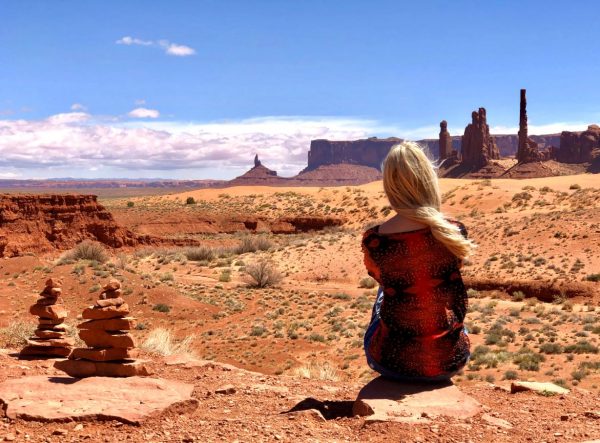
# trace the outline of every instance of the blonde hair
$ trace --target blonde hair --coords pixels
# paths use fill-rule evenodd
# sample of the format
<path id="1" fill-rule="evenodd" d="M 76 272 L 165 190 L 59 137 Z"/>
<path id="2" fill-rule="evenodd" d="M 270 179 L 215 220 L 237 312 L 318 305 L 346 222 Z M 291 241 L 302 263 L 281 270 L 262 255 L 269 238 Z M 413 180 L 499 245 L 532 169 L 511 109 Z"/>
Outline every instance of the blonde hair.
<path id="1" fill-rule="evenodd" d="M 465 258 L 471 253 L 475 246 L 473 242 L 465 238 L 457 225 L 448 221 L 440 211 L 441 199 L 437 175 L 433 164 L 419 145 L 413 142 L 406 141 L 392 147 L 383 163 L 383 183 L 385 192 L 392 208 L 400 215 L 410 220 L 426 225 L 431 228 L 432 235 L 446 247 L 452 254 L 461 259 Z"/>

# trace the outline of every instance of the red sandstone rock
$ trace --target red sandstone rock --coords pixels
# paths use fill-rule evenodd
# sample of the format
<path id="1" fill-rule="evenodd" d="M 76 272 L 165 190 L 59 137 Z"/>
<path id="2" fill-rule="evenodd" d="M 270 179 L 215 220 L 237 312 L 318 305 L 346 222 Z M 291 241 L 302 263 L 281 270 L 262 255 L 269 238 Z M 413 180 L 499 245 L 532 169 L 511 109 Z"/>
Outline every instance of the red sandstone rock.
<path id="1" fill-rule="evenodd" d="M 42 326 L 53 327 L 59 325 L 63 323 L 64 319 L 53 319 L 43 318 L 39 318 L 38 323 Z"/>
<path id="2" fill-rule="evenodd" d="M 65 360 L 57 361 L 53 366 L 73 377 L 79 378 L 90 377 L 122 377 L 147 376 L 151 374 L 141 361 L 105 362 L 97 362 L 85 360 Z"/>
<path id="3" fill-rule="evenodd" d="M 63 303 L 63 301 L 62 297 L 55 298 L 49 297 L 40 297 L 40 298 L 36 300 L 36 305 L 45 306 L 50 306 Z"/>
<path id="4" fill-rule="evenodd" d="M 141 244 L 152 244 L 158 241 L 147 236 L 140 236 L 116 224 L 111 214 L 102 206 L 98 204 L 96 195 L 31 195 L 1 194 L 0 199 L 0 212 L 6 215 L 0 221 L 0 256 L 10 257 L 21 255 L 25 252 L 44 252 L 69 249 L 86 239 L 94 240 L 111 247 L 134 246 Z"/>
<path id="5" fill-rule="evenodd" d="M 584 163 L 591 162 L 596 158 L 600 158 L 600 127 L 597 125 L 590 125 L 586 131 L 579 133 L 575 132 L 563 131 L 560 138 L 560 147 L 555 153 L 556 159 L 561 162 L 570 163 Z"/>
<path id="6" fill-rule="evenodd" d="M 42 329 L 37 329 L 33 332 L 35 336 L 43 339 L 56 339 L 65 337 L 66 333 L 62 331 L 58 331 Z"/>
<path id="7" fill-rule="evenodd" d="M 82 359 L 94 361 L 109 361 L 129 359 L 135 359 L 138 355 L 138 349 L 118 348 L 75 348 L 69 357 L 72 359 Z"/>
<path id="8" fill-rule="evenodd" d="M 121 288 L 121 282 L 115 279 L 111 279 L 104 287 L 103 289 L 106 291 L 115 291 Z"/>
<path id="9" fill-rule="evenodd" d="M 472 123 L 466 127 L 462 140 L 461 157 L 462 155 L 462 163 L 474 168 L 481 168 L 488 165 L 490 160 L 500 158 L 499 151 L 495 143 L 494 139 L 490 134 L 485 108 L 480 108 L 472 113 Z"/>
<path id="10" fill-rule="evenodd" d="M 27 340 L 28 346 L 43 347 L 72 347 L 74 343 L 70 338 L 60 337 L 62 338 L 51 338 L 47 339 L 37 338 L 31 338 Z"/>
<path id="11" fill-rule="evenodd" d="M 66 310 L 63 305 L 56 304 L 52 305 L 45 306 L 43 305 L 35 304 L 30 307 L 30 313 L 41 318 L 55 320 L 64 320 L 67 316 L 68 312 Z"/>
<path id="12" fill-rule="evenodd" d="M 135 347 L 134 339 L 129 333 L 110 333 L 106 331 L 98 329 L 83 329 L 79 331 L 79 336 L 89 347 L 103 347 L 126 348 L 131 348 Z"/>
<path id="13" fill-rule="evenodd" d="M 129 306 L 125 303 L 119 306 L 109 306 L 100 308 L 96 307 L 90 307 L 85 309 L 82 313 L 82 318 L 86 319 L 95 320 L 108 319 L 126 316 L 129 314 Z"/>
<path id="14" fill-rule="evenodd" d="M 71 348 L 61 347 L 35 346 L 28 345 L 22 349 L 19 353 L 20 357 L 68 357 L 71 352 Z"/>
<path id="15" fill-rule="evenodd" d="M 323 165 L 344 164 L 354 164 L 368 166 L 379 169 L 383 160 L 392 146 L 401 142 L 404 140 L 397 138 L 379 139 L 374 137 L 368 139 L 349 141 L 312 140 L 308 156 L 308 165 L 305 171 L 313 170 Z"/>
<path id="16" fill-rule="evenodd" d="M 117 307 L 120 306 L 125 303 L 124 299 L 120 297 L 116 297 L 118 298 L 113 298 L 101 299 L 97 300 L 96 305 L 100 307 L 106 307 L 113 306 Z"/>
<path id="17" fill-rule="evenodd" d="M 528 124 L 526 107 L 527 103 L 526 98 L 526 90 L 521 88 L 520 95 L 520 117 L 518 137 L 518 142 L 517 161 L 520 163 L 528 163 L 542 160 L 543 157 L 539 151 L 537 143 L 528 137 Z"/>
<path id="18" fill-rule="evenodd" d="M 114 420 L 124 423 L 138 425 L 147 418 L 161 412 L 167 408 L 173 407 L 182 412 L 191 412 L 197 407 L 198 401 L 192 398 L 193 385 L 175 381 L 143 377 L 135 377 L 120 379 L 97 377 L 80 380 L 73 384 L 73 379 L 66 377 L 33 376 L 8 380 L 0 384 L 0 403 L 4 404 L 6 416 L 11 420 L 20 419 L 36 420 L 40 422 L 55 421 L 63 422 L 89 420 Z"/>
<path id="19" fill-rule="evenodd" d="M 453 150 L 452 147 L 452 139 L 447 129 L 447 123 L 444 119 L 440 124 L 439 143 L 439 156 L 440 160 L 444 160 L 451 156 Z"/>
<path id="20" fill-rule="evenodd" d="M 78 329 L 99 329 L 107 331 L 130 330 L 134 328 L 136 324 L 135 319 L 130 317 L 126 317 L 122 318 L 117 318 L 102 320 L 92 320 L 84 322 L 78 325 Z"/>

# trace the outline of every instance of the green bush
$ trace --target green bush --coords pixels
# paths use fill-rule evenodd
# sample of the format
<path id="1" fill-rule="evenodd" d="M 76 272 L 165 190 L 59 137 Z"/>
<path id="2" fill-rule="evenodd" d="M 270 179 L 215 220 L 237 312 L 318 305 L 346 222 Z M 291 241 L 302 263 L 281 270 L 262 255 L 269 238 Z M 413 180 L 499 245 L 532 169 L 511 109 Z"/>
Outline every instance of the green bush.
<path id="1" fill-rule="evenodd" d="M 600 282 L 600 273 L 595 273 L 597 274 L 590 274 L 585 277 L 585 280 L 595 282 Z"/>
<path id="2" fill-rule="evenodd" d="M 566 353 L 585 354 L 597 354 L 599 350 L 598 351 L 598 347 L 592 344 L 586 340 L 582 340 L 574 344 L 565 346 L 564 350 Z"/>
<path id="3" fill-rule="evenodd" d="M 132 201 L 128 201 L 127 203 L 127 207 L 130 208 L 134 207 L 135 203 Z"/>
<path id="4" fill-rule="evenodd" d="M 161 303 L 154 305 L 153 310 L 154 311 L 165 313 L 169 313 L 171 311 L 171 307 L 168 305 Z"/>
<path id="5" fill-rule="evenodd" d="M 545 360 L 544 356 L 535 352 L 529 348 L 523 346 L 513 357 L 513 363 L 518 365 L 519 369 L 523 370 L 534 371 L 539 371 L 539 364 Z"/>
<path id="6" fill-rule="evenodd" d="M 187 197 L 186 202 L 187 205 L 191 205 L 196 204 L 196 202 L 194 198 L 190 196 L 191 197 Z"/>
<path id="7" fill-rule="evenodd" d="M 362 288 L 371 289 L 377 286 L 377 282 L 374 278 L 370 277 L 365 277 L 361 279 L 359 283 L 359 287 Z"/>
<path id="8" fill-rule="evenodd" d="M 563 350 L 562 346 L 557 343 L 553 343 L 547 342 L 548 343 L 543 343 L 540 347 L 540 352 L 542 352 L 546 354 L 560 354 L 564 351 Z"/>
<path id="9" fill-rule="evenodd" d="M 518 374 L 517 371 L 511 370 L 507 370 L 504 374 L 504 379 L 507 380 L 515 380 L 518 378 Z"/>

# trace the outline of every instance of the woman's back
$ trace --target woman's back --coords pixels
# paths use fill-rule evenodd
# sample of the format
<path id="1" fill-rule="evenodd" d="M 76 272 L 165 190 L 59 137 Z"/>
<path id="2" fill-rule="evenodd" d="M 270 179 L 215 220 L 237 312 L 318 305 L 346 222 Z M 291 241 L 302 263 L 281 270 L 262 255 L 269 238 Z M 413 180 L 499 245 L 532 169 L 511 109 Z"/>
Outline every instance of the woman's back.
<path id="1" fill-rule="evenodd" d="M 464 365 L 469 355 L 469 342 L 464 330 L 463 322 L 467 307 L 467 294 L 459 270 L 461 261 L 433 236 L 428 227 L 406 232 L 380 232 L 377 226 L 364 232 L 362 245 L 365 256 L 365 264 L 370 275 L 379 282 L 381 291 L 378 309 L 378 323 L 368 333 L 367 354 L 374 363 L 394 373 L 410 377 L 435 377 L 454 372 Z M 462 233 L 466 236 L 464 225 L 459 224 Z"/>

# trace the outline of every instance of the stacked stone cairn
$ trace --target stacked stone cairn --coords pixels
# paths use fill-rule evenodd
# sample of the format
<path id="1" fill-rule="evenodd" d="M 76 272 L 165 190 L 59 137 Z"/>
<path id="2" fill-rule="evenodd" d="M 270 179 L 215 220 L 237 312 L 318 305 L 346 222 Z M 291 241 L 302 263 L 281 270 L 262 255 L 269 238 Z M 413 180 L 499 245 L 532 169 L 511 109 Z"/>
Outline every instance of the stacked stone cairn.
<path id="1" fill-rule="evenodd" d="M 56 362 L 54 366 L 71 376 L 80 378 L 93 376 L 124 377 L 149 374 L 141 361 L 136 360 L 137 352 L 133 338 L 128 331 L 135 327 L 135 319 L 128 316 L 130 312 L 127 304 L 122 297 L 121 283 L 117 280 L 111 280 L 105 287 L 95 305 L 87 308 L 83 311 L 82 316 L 85 321 L 78 325 L 80 337 L 88 347 L 74 349 L 68 360 Z"/>
<path id="2" fill-rule="evenodd" d="M 34 331 L 34 335 L 27 340 L 27 346 L 21 350 L 20 356 L 25 357 L 48 357 L 53 358 L 68 357 L 71 353 L 74 344 L 72 340 L 66 336 L 66 329 L 64 323 L 68 313 L 63 304 L 61 284 L 59 280 L 50 278 L 46 281 L 45 288 L 40 294 L 40 298 L 30 308 L 30 313 L 40 318 L 37 329 Z"/>

